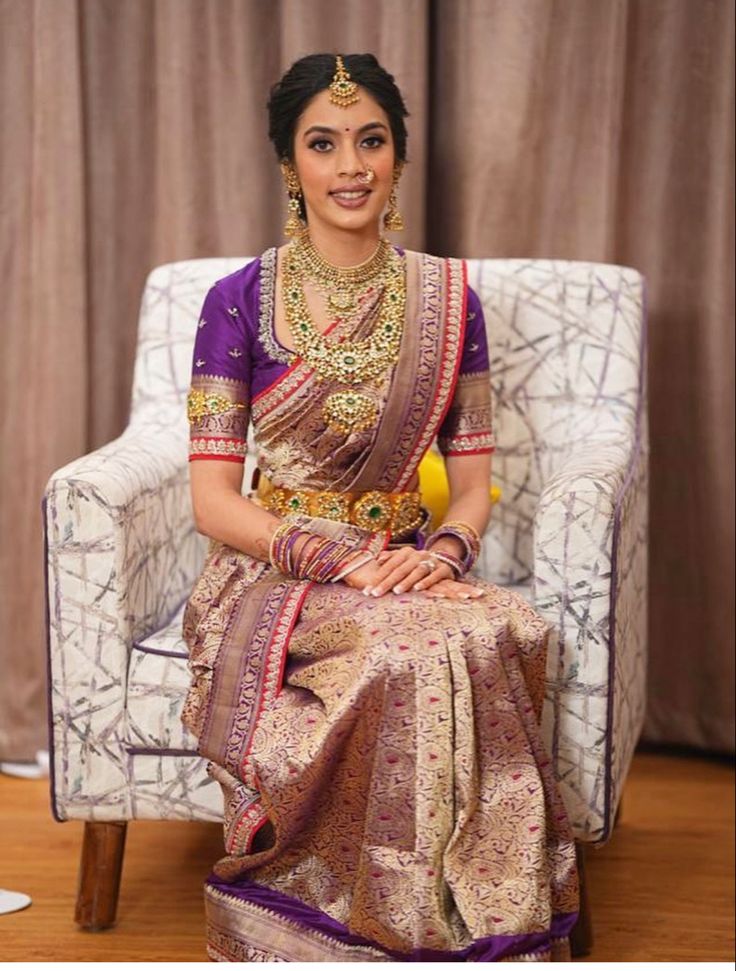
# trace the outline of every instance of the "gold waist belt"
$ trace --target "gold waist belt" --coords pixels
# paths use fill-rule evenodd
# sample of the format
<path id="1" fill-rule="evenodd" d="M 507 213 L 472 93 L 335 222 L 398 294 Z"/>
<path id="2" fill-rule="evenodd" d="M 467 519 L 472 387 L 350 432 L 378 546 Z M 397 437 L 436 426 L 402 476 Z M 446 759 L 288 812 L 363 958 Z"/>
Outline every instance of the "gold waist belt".
<path id="1" fill-rule="evenodd" d="M 421 525 L 424 519 L 420 492 L 384 492 L 380 491 L 348 492 L 294 490 L 276 486 L 261 473 L 257 485 L 257 496 L 265 508 L 280 515 L 296 512 L 354 524 L 371 531 L 388 531 L 397 537 L 411 532 Z"/>

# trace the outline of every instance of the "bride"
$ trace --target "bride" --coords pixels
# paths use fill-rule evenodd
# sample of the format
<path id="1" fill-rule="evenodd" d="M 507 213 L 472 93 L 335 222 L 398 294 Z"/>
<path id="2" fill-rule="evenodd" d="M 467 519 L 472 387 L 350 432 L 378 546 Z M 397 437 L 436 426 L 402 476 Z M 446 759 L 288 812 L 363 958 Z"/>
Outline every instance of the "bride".
<path id="1" fill-rule="evenodd" d="M 407 158 L 404 102 L 392 76 L 370 54 L 315 54 L 297 60 L 270 92 L 269 130 L 289 195 L 288 241 L 214 283 L 206 296 L 197 329 L 188 402 L 192 498 L 197 530 L 211 538 L 206 562 L 187 603 L 184 622 L 192 679 L 183 716 L 225 797 L 224 853 L 205 883 L 208 955 L 215 960 L 568 960 L 579 901 L 574 839 L 539 730 L 549 628 L 522 597 L 472 573 L 490 516 L 489 485 L 494 444 L 486 331 L 480 299 L 467 283 L 465 261 L 401 249 L 381 232 L 402 228 L 396 189 Z M 418 489 L 418 465 L 435 438 L 446 463 L 451 501 L 444 522 L 434 527 Z M 249 494 L 241 494 L 248 428 L 251 420 L 259 468 Z"/>

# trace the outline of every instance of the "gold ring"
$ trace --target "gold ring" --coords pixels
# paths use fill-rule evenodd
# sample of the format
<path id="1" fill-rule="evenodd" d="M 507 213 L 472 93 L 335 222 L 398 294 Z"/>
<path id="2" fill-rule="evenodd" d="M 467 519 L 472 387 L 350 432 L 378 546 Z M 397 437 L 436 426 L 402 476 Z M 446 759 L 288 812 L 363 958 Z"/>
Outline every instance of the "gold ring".
<path id="1" fill-rule="evenodd" d="M 431 573 L 437 568 L 437 562 L 433 559 L 429 559 L 420 561 L 420 565 L 429 567 Z"/>

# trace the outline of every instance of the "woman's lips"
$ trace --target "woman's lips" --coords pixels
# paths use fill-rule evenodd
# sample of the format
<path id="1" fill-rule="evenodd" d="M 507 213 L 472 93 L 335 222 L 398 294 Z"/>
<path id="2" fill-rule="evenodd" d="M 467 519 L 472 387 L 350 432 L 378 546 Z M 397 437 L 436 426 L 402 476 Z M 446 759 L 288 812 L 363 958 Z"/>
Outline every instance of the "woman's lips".
<path id="1" fill-rule="evenodd" d="M 367 199 L 370 194 L 370 190 L 362 190 L 359 192 L 352 191 L 348 192 L 333 192 L 329 194 L 340 207 L 351 209 L 357 209 L 364 205 Z"/>

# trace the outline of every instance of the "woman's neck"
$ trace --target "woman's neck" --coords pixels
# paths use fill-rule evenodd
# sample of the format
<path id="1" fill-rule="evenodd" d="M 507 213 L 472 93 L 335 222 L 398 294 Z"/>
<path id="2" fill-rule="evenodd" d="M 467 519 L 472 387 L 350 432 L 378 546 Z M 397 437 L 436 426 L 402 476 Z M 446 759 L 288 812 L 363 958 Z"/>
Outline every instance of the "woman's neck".
<path id="1" fill-rule="evenodd" d="M 331 227 L 327 228 L 316 223 L 308 227 L 311 240 L 313 244 L 324 259 L 335 266 L 348 267 L 363 263 L 371 257 L 379 244 L 380 236 L 378 225 L 367 226 L 361 231 L 342 230 Z"/>

